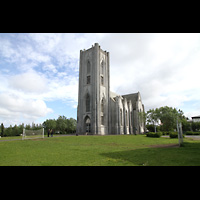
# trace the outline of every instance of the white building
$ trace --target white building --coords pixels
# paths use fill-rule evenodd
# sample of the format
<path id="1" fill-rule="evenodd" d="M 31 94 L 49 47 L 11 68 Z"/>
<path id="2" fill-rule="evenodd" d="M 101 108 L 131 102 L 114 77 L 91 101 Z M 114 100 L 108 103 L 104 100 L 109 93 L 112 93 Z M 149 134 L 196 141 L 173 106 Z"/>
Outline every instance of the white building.
<path id="1" fill-rule="evenodd" d="M 196 116 L 192 117 L 192 121 L 195 122 L 200 122 L 200 115 L 198 116 Z"/>

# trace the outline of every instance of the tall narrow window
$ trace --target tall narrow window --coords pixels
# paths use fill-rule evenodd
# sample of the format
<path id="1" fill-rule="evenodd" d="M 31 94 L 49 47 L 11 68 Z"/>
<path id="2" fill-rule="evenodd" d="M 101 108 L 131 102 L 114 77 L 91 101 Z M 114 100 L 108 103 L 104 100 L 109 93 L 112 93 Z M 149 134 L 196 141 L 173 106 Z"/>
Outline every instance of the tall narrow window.
<path id="1" fill-rule="evenodd" d="M 102 60 L 101 65 L 101 74 L 104 74 L 104 62 Z"/>
<path id="2" fill-rule="evenodd" d="M 105 77 L 101 76 L 101 84 L 103 87 L 104 83 L 104 78 Z"/>
<path id="3" fill-rule="evenodd" d="M 87 84 L 90 84 L 90 76 L 87 76 Z"/>
<path id="4" fill-rule="evenodd" d="M 86 112 L 90 112 L 90 97 L 88 93 L 86 96 Z"/>
<path id="5" fill-rule="evenodd" d="M 101 104 L 101 125 L 104 125 L 104 99 L 102 99 Z"/>
<path id="6" fill-rule="evenodd" d="M 128 114 L 126 110 L 126 126 L 128 126 Z"/>
<path id="7" fill-rule="evenodd" d="M 102 99 L 101 104 L 101 112 L 104 113 L 104 99 Z"/>
<path id="8" fill-rule="evenodd" d="M 122 109 L 120 109 L 120 124 L 122 127 Z"/>
<path id="9" fill-rule="evenodd" d="M 90 74 L 91 69 L 91 65 L 89 60 L 88 59 L 87 66 L 87 74 Z"/>

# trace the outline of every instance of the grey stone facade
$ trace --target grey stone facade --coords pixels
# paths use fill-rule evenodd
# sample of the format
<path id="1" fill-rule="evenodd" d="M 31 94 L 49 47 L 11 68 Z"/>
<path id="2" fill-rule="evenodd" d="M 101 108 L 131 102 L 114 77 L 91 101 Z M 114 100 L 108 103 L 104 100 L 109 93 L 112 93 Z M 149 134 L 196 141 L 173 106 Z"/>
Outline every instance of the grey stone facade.
<path id="1" fill-rule="evenodd" d="M 119 95 L 110 91 L 110 71 L 109 52 L 103 51 L 100 47 L 98 43 L 94 43 L 96 44 L 91 48 L 86 50 L 80 51 L 79 76 L 78 106 L 77 111 L 77 134 L 84 134 L 86 133 L 91 134 L 98 134 L 102 135 L 113 134 L 138 134 L 143 133 L 145 129 L 145 125 L 138 112 L 144 112 L 144 105 L 142 104 L 140 92 L 126 95 Z"/>

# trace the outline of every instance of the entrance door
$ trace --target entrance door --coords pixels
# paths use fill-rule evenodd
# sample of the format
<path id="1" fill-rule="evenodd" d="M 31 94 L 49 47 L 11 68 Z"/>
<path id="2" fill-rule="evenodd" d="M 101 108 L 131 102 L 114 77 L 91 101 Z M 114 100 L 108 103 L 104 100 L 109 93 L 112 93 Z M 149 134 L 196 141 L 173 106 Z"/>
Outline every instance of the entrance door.
<path id="1" fill-rule="evenodd" d="M 91 125 L 90 118 L 88 116 L 85 118 L 86 132 L 86 133 L 90 133 L 91 131 Z"/>

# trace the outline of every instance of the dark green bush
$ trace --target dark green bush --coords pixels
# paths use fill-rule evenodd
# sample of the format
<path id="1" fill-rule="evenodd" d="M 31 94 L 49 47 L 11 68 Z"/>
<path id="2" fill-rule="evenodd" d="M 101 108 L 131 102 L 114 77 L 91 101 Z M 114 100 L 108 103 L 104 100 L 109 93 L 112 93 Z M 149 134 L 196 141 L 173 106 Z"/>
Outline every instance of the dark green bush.
<path id="1" fill-rule="evenodd" d="M 158 138 L 161 137 L 162 133 L 163 132 L 155 132 L 157 133 L 153 132 L 150 132 L 146 133 L 146 136 L 149 137 L 154 137 Z"/>
<path id="2" fill-rule="evenodd" d="M 185 135 L 200 135 L 200 132 L 187 131 L 186 130 Z"/>
<path id="3" fill-rule="evenodd" d="M 176 132 L 170 132 L 169 134 L 170 138 L 178 138 L 178 133 Z"/>

